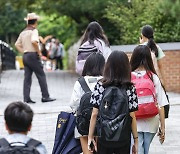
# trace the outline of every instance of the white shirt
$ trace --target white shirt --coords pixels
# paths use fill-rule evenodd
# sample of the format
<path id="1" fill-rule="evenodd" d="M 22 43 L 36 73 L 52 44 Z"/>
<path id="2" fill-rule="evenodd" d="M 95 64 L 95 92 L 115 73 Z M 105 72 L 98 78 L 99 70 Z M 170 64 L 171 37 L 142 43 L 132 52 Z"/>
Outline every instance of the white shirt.
<path id="1" fill-rule="evenodd" d="M 157 115 L 156 116 L 152 118 L 142 119 L 137 119 L 137 128 L 138 132 L 145 132 L 156 133 L 158 131 L 159 123 L 159 114 Z M 153 74 L 153 82 L 155 86 L 155 88 L 157 99 L 158 106 L 161 107 L 166 105 L 169 104 L 164 91 L 162 87 L 159 79 L 157 75 Z M 147 72 L 145 71 L 139 71 L 137 72 L 133 72 L 133 74 L 137 75 L 137 73 L 141 73 L 143 75 Z"/>
<path id="2" fill-rule="evenodd" d="M 70 106 L 74 112 L 77 111 L 78 106 L 79 108 L 80 100 L 81 98 L 84 93 L 83 89 L 82 89 L 80 84 L 79 81 L 76 81 L 74 85 L 74 87 L 71 98 L 70 105 Z M 96 84 L 98 80 L 102 78 L 101 76 L 98 77 L 88 76 L 83 77 L 85 78 L 85 80 L 91 91 L 93 91 Z M 91 82 L 92 81 L 94 82 Z"/>
<path id="3" fill-rule="evenodd" d="M 26 135 L 18 133 L 13 133 L 15 134 L 10 134 L 4 138 L 10 143 L 17 142 L 21 142 L 26 144 L 30 139 L 31 138 Z M 36 147 L 37 151 L 41 154 L 47 154 L 47 151 L 44 145 L 42 144 L 41 144 Z M 19 143 L 14 143 L 13 145 L 17 146 L 21 146 L 22 145 L 23 147 L 24 144 L 19 145 L 21 144 Z"/>

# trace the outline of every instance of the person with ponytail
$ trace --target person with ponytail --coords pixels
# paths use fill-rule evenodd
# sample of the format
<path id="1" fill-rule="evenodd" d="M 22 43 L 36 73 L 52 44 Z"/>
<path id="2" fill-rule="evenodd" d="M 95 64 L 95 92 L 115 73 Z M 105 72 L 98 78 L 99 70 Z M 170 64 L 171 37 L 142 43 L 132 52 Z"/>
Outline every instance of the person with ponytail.
<path id="1" fill-rule="evenodd" d="M 165 84 L 165 82 L 163 76 L 164 78 L 162 70 L 162 59 L 165 55 L 160 47 L 155 43 L 154 38 L 154 33 L 153 29 L 150 25 L 146 25 L 142 27 L 140 40 L 140 44 L 146 45 L 150 48 L 154 66 L 158 76 L 161 78 L 161 82 L 162 82 L 164 86 Z"/>

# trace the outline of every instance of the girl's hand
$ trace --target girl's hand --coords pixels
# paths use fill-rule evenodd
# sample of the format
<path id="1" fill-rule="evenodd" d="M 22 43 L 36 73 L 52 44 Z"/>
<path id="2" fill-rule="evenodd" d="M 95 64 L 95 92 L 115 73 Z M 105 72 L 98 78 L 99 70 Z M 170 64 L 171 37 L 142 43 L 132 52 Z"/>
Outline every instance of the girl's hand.
<path id="1" fill-rule="evenodd" d="M 165 129 L 163 128 L 159 128 L 158 137 L 159 135 L 159 140 L 161 144 L 164 142 L 165 138 Z"/>
<path id="2" fill-rule="evenodd" d="M 97 153 L 97 145 L 94 139 L 88 139 L 88 149 L 90 152 L 94 152 L 94 149 Z"/>
<path id="3" fill-rule="evenodd" d="M 138 154 L 138 144 L 134 144 L 132 148 L 132 154 Z"/>

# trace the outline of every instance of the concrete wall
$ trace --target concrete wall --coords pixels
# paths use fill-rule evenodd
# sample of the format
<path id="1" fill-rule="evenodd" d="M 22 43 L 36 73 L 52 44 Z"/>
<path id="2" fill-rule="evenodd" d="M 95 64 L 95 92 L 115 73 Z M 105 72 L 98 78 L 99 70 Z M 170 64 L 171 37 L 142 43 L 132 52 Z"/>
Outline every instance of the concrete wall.
<path id="1" fill-rule="evenodd" d="M 68 69 L 74 71 L 75 71 L 75 64 L 76 58 L 78 51 L 79 48 L 81 43 L 81 38 L 80 40 L 72 45 L 68 50 Z"/>

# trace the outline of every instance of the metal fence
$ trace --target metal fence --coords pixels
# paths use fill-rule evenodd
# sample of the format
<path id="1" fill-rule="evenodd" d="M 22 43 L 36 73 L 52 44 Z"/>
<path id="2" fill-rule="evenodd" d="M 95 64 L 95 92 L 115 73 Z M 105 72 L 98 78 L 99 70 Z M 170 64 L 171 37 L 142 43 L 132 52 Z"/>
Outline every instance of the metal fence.
<path id="1" fill-rule="evenodd" d="M 7 43 L 0 40 L 0 72 L 2 72 L 2 70 L 15 69 L 15 56 L 16 56 L 14 52 L 12 47 L 10 47 Z"/>

